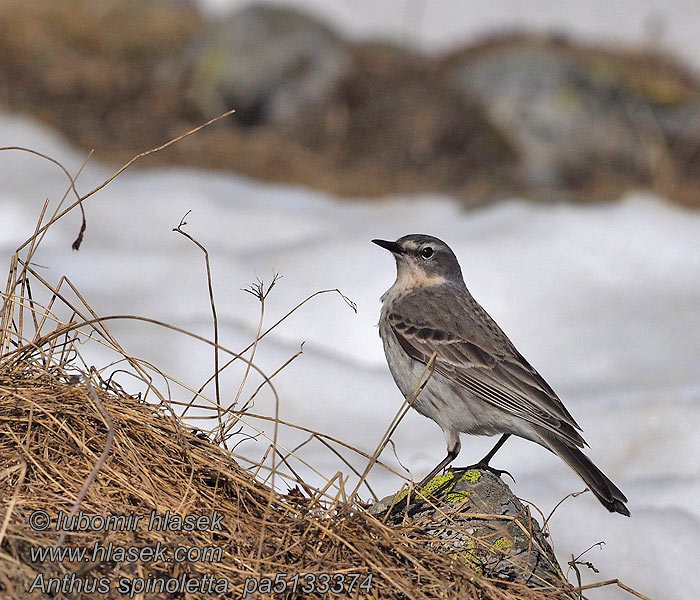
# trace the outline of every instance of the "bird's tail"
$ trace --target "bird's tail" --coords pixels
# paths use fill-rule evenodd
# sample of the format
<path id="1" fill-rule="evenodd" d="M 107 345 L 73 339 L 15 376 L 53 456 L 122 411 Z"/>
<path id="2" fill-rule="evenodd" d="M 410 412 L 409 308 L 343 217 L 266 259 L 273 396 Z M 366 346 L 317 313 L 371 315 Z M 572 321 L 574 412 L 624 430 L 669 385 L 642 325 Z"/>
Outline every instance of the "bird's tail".
<path id="1" fill-rule="evenodd" d="M 560 457 L 579 475 L 601 503 L 611 512 L 616 512 L 629 517 L 631 513 L 625 505 L 627 498 L 611 480 L 595 466 L 591 460 L 576 447 L 570 445 L 548 432 L 540 431 L 540 435 L 548 447 Z"/>

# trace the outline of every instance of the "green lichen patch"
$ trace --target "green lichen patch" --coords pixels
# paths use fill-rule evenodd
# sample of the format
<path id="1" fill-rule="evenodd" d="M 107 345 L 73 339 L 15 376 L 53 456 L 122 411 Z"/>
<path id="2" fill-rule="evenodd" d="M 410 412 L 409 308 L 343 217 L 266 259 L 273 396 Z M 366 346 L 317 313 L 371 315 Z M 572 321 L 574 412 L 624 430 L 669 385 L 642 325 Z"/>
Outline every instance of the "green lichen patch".
<path id="1" fill-rule="evenodd" d="M 460 479 L 472 483 L 477 482 L 481 478 L 482 474 L 481 472 L 475 470 L 471 470 L 466 472 L 462 475 Z"/>
<path id="2" fill-rule="evenodd" d="M 408 494 L 410 487 L 408 487 L 397 493 L 393 500 L 393 505 L 397 504 L 403 500 Z"/>
<path id="3" fill-rule="evenodd" d="M 427 498 L 443 488 L 447 484 L 455 479 L 453 472 L 447 472 L 444 474 L 435 476 L 421 489 L 416 491 L 415 488 L 409 487 L 406 488 L 397 493 L 393 500 L 393 504 L 397 504 L 406 498 L 410 490 L 413 489 L 415 494 L 422 497 Z"/>
<path id="4" fill-rule="evenodd" d="M 467 499 L 471 492 L 464 490 L 459 490 L 461 491 L 456 491 L 448 493 L 445 497 L 446 501 L 451 503 L 455 503 L 460 502 Z"/>
<path id="5" fill-rule="evenodd" d="M 455 478 L 454 473 L 449 471 L 443 474 L 433 477 L 424 487 L 419 493 L 422 497 L 427 497 L 432 495 Z"/>
<path id="6" fill-rule="evenodd" d="M 493 544 L 493 547 L 503 552 L 507 552 L 511 548 L 513 547 L 513 542 L 512 538 L 506 536 L 502 536 L 495 540 Z"/>

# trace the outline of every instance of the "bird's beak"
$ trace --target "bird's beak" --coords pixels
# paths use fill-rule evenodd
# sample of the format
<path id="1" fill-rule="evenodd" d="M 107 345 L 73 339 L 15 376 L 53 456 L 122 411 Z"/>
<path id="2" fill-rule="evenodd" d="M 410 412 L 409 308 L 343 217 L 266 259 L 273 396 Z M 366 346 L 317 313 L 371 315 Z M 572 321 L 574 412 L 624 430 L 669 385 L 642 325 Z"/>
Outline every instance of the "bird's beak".
<path id="1" fill-rule="evenodd" d="M 397 243 L 393 241 L 389 241 L 377 239 L 373 239 L 372 242 L 388 250 L 394 254 L 403 254 L 404 252 L 403 248 Z"/>

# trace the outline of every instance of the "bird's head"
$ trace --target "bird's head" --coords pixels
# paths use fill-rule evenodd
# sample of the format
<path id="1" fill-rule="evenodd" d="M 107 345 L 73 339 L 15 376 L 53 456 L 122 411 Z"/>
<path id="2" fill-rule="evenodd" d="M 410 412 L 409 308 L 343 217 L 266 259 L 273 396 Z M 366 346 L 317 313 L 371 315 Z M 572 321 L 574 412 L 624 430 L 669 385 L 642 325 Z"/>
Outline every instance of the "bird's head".
<path id="1" fill-rule="evenodd" d="M 422 234 L 411 234 L 402 237 L 395 241 L 389 241 L 374 239 L 372 242 L 390 251 L 395 256 L 397 267 L 397 283 L 402 287 L 423 287 L 445 283 L 463 284 L 462 272 L 456 257 L 448 245 L 437 238 Z"/>

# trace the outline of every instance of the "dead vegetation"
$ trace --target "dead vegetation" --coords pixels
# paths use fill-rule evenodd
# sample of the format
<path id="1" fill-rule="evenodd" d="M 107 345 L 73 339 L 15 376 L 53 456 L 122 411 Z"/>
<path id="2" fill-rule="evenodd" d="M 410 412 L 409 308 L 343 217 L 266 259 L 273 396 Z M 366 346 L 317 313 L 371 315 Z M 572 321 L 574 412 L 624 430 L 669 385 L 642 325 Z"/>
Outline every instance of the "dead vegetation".
<path id="1" fill-rule="evenodd" d="M 355 494 L 347 492 L 342 474 L 326 475 L 326 486 L 317 489 L 295 475 L 293 451 L 284 455 L 273 432 L 264 455 L 255 459 L 237 453 L 238 424 L 257 427 L 239 390 L 232 406 L 222 406 L 217 384 L 219 372 L 235 361 L 246 363 L 245 377 L 254 371 L 277 398 L 272 374 L 262 373 L 253 361 L 258 342 L 286 318 L 263 330 L 263 319 L 250 346 L 237 352 L 177 327 L 140 316 L 98 316 L 68 279 L 47 282 L 30 262 L 47 228 L 109 182 L 80 197 L 74 189 L 74 177 L 66 172 L 70 179 L 66 194 L 51 213 L 47 202 L 34 232 L 12 257 L 0 315 L 0 477 L 0 590 L 4 598 L 25 599 L 40 578 L 72 582 L 72 594 L 51 588 L 53 598 L 103 598 L 88 586 L 111 581 L 107 597 L 166 598 L 238 598 L 251 593 L 250 581 L 279 574 L 359 576 L 349 597 L 396 598 L 467 598 L 496 600 L 570 598 L 573 588 L 565 582 L 533 589 L 513 582 L 487 579 L 460 553 L 432 553 L 424 535 L 408 522 L 389 525 L 371 515 Z M 216 367 L 210 379 L 198 389 L 156 369 L 143 358 L 128 355 L 109 331 L 110 322 L 126 319 L 166 327 L 214 350 Z M 216 526 L 193 531 L 148 529 L 145 525 L 109 530 L 57 531 L 57 519 L 117 515 L 167 515 L 220 516 Z M 32 559 L 33 548 L 55 549 L 63 545 L 72 548 L 162 546 L 171 558 L 178 547 L 209 553 L 200 560 L 108 560 L 99 554 L 86 559 Z M 182 416 L 183 408 L 172 400 L 171 386 L 190 390 L 193 400 L 186 404 L 210 411 L 212 426 L 207 431 L 192 428 Z M 373 463 L 378 460 L 318 432 L 313 435 L 336 452 L 356 453 Z M 90 349 L 96 344 L 114 354 L 115 361 L 98 367 L 90 362 Z M 165 594 L 157 587 L 158 581 L 190 579 L 194 587 Z M 261 318 L 270 288 L 260 282 L 249 289 L 261 302 Z M 303 580 L 299 578 L 299 590 L 280 597 L 328 597 L 319 586 L 312 594 L 301 591 Z M 138 381 L 138 393 L 128 392 L 118 381 Z M 269 415 L 275 431 L 286 424 Z M 71 192 L 77 198 L 64 209 L 64 203 Z M 217 340 L 215 305 L 211 294 L 215 336 Z M 48 518 L 43 529 L 36 515 Z M 316 293 L 291 310 L 303 307 Z M 143 582 L 155 586 L 142 591 Z"/>

